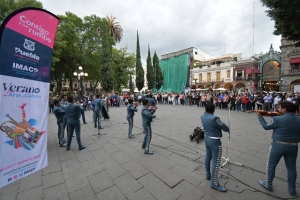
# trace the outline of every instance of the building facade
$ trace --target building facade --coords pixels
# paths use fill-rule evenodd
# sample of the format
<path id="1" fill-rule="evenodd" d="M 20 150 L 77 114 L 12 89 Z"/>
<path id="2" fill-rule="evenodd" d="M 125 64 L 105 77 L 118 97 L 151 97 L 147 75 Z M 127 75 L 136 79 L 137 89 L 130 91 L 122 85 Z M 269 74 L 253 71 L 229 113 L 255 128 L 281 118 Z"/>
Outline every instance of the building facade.
<path id="1" fill-rule="evenodd" d="M 281 47 L 280 45 L 281 53 L 281 64 L 280 79 L 282 83 L 281 86 L 281 90 L 283 91 L 300 92 L 300 88 L 299 90 L 300 84 L 300 48 L 295 46 L 293 41 L 288 40 L 282 37 L 281 42 Z"/>

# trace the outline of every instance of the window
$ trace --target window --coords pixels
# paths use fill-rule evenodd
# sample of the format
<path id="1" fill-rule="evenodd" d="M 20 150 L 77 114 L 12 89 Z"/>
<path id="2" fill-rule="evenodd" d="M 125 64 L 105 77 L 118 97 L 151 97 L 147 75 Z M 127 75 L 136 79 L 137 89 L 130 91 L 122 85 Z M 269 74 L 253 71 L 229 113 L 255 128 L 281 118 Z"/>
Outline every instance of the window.
<path id="1" fill-rule="evenodd" d="M 216 74 L 216 81 L 220 81 L 220 71 L 217 71 Z"/>
<path id="2" fill-rule="evenodd" d="M 199 82 L 202 83 L 202 74 L 199 74 Z"/>
<path id="3" fill-rule="evenodd" d="M 207 82 L 211 82 L 211 73 L 207 73 Z"/>
<path id="4" fill-rule="evenodd" d="M 227 70 L 227 78 L 230 78 L 230 70 Z"/>

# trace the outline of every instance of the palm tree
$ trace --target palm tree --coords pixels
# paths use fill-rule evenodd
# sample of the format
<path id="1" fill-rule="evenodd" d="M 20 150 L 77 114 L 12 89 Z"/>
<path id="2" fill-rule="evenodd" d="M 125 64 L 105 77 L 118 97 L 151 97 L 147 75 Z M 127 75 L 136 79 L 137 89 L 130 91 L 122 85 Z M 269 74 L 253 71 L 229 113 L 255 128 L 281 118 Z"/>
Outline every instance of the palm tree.
<path id="1" fill-rule="evenodd" d="M 123 30 L 119 22 L 116 21 L 116 17 L 113 17 L 111 14 L 110 18 L 107 14 L 106 19 L 108 22 L 110 36 L 114 39 L 115 42 L 120 43 L 123 37 Z"/>

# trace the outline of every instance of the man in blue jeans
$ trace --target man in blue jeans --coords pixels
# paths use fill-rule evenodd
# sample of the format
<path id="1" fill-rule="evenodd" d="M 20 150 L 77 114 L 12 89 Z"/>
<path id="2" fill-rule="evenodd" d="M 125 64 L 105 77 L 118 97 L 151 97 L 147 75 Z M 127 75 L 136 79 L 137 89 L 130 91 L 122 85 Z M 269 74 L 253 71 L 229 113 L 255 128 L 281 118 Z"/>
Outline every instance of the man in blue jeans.
<path id="1" fill-rule="evenodd" d="M 219 185 L 218 178 L 218 173 L 220 165 L 222 153 L 222 145 L 220 139 L 222 136 L 222 130 L 228 132 L 229 132 L 229 128 L 226 124 L 221 121 L 219 117 L 215 116 L 214 117 L 215 108 L 214 104 L 208 102 L 205 106 L 205 114 L 201 116 L 201 121 L 203 126 L 205 139 L 206 153 L 205 161 L 206 179 L 209 180 L 211 179 L 211 188 L 215 189 L 221 192 L 227 192 L 227 189 Z M 210 168 L 210 163 L 212 159 L 212 174 Z"/>
<path id="2" fill-rule="evenodd" d="M 257 111 L 258 118 L 261 124 L 265 130 L 273 129 L 272 138 L 273 142 L 271 143 L 268 155 L 267 162 L 267 168 L 266 176 L 264 181 L 259 180 L 259 184 L 263 187 L 270 191 L 274 190 L 273 189 L 273 181 L 275 174 L 276 167 L 280 160 L 283 155 L 288 173 L 288 190 L 291 195 L 296 195 L 296 180 L 297 176 L 296 167 L 296 162 L 298 151 L 298 144 L 300 141 L 300 117 L 293 115 L 295 107 L 292 102 L 279 102 L 278 111 L 283 115 L 273 117 L 268 124 L 263 117 Z"/>
<path id="3" fill-rule="evenodd" d="M 74 104 L 74 100 L 73 96 L 69 96 L 67 99 L 69 104 L 63 107 L 65 111 L 67 117 L 68 135 L 66 150 L 69 151 L 74 131 L 75 129 L 77 143 L 78 145 L 79 150 L 85 149 L 86 147 L 81 144 L 80 131 L 80 122 L 81 110 L 80 105 Z"/>

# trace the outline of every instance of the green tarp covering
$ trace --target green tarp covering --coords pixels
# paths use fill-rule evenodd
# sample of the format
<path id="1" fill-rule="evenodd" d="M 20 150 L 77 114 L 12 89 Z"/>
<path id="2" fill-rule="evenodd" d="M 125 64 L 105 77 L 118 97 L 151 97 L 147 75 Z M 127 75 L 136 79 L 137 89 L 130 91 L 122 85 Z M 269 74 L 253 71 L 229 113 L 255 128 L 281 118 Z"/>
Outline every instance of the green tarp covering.
<path id="1" fill-rule="evenodd" d="M 179 93 L 184 91 L 187 82 L 188 74 L 188 59 L 189 57 L 188 54 L 186 54 L 176 57 L 173 57 L 166 60 L 160 60 L 159 63 L 161 68 L 164 75 L 164 83 L 162 87 L 161 87 L 159 91 L 168 92 L 177 92 Z"/>

